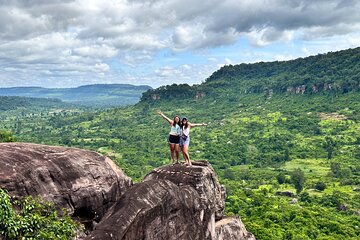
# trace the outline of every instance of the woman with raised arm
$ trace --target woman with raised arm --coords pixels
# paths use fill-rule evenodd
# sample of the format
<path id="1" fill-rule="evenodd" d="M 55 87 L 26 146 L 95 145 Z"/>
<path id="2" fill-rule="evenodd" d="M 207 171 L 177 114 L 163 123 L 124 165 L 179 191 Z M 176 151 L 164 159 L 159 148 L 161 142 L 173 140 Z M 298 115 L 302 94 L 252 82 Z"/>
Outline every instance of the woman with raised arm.
<path id="1" fill-rule="evenodd" d="M 180 142 L 180 147 L 182 151 L 185 162 L 185 165 L 190 166 L 192 166 L 189 155 L 188 150 L 189 145 L 190 141 L 190 130 L 192 127 L 199 126 L 206 126 L 208 125 L 204 123 L 198 124 L 188 122 L 187 118 L 185 117 L 183 118 L 182 119 L 180 125 L 181 129 Z"/>
<path id="2" fill-rule="evenodd" d="M 176 115 L 172 120 L 166 116 L 159 110 L 158 109 L 158 114 L 164 118 L 170 125 L 170 130 L 168 139 L 168 143 L 170 148 L 170 152 L 172 163 L 179 163 L 179 150 L 180 134 L 181 132 L 179 123 L 180 121 L 180 117 Z M 176 158 L 176 162 L 175 160 Z"/>

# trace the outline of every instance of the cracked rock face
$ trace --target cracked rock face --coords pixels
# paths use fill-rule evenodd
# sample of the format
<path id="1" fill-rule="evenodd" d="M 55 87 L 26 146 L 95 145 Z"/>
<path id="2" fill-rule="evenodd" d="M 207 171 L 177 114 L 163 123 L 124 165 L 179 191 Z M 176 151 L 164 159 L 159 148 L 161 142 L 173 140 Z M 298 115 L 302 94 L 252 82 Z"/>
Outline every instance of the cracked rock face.
<path id="1" fill-rule="evenodd" d="M 222 224 L 218 228 L 216 220 L 220 220 L 223 216 L 225 193 L 224 188 L 219 184 L 214 171 L 208 162 L 203 161 L 199 162 L 193 162 L 193 167 L 187 167 L 183 165 L 168 165 L 155 169 L 147 175 L 141 183 L 136 184 L 128 190 L 116 204 L 107 213 L 91 234 L 85 240 L 107 240 L 114 239 L 118 240 L 143 239 L 151 240 L 164 239 L 168 240 L 209 239 L 213 240 L 218 239 L 227 239 L 223 236 L 231 236 L 230 240 L 235 239 L 247 239 L 252 240 L 252 238 L 240 238 L 249 234 L 240 220 Z"/>
<path id="2" fill-rule="evenodd" d="M 165 239 L 169 240 L 190 239 L 210 239 L 210 233 L 207 229 L 209 214 L 201 211 L 204 207 L 201 203 L 198 193 L 194 189 L 187 187 L 181 189 L 169 180 L 151 180 L 142 183 L 136 184 L 126 192 L 116 205 L 111 208 L 87 239 L 107 240 L 110 239 L 125 239 L 129 240 L 138 239 Z"/>
<path id="3" fill-rule="evenodd" d="M 194 188 L 199 194 L 200 198 L 207 208 L 209 210 L 215 214 L 215 220 L 222 219 L 225 205 L 225 190 L 224 186 L 220 185 L 216 176 L 215 172 L 211 166 L 207 161 L 198 161 L 194 162 L 192 167 L 187 167 L 183 164 L 166 166 L 155 169 L 147 175 L 143 180 L 146 181 L 153 179 L 165 179 L 169 180 L 179 186 L 188 186 Z"/>
<path id="4" fill-rule="evenodd" d="M 92 151 L 87 151 L 74 148 L 58 147 L 26 143 L 0 143 L 0 187 L 7 190 L 11 196 L 22 197 L 30 195 L 35 196 L 39 196 L 48 201 L 54 202 L 58 209 L 65 208 L 74 216 L 78 216 L 82 218 L 94 220 L 100 220 L 108 208 L 121 197 L 121 196 L 132 184 L 131 179 L 124 174 L 109 158 Z"/>

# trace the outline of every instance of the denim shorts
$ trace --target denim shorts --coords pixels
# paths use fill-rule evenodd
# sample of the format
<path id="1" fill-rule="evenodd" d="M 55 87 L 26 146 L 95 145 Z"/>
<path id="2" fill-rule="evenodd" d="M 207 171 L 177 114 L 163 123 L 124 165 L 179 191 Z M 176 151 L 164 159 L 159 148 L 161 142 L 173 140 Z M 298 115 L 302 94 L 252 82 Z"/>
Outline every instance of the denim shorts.
<path id="1" fill-rule="evenodd" d="M 185 138 L 181 137 L 180 138 L 180 146 L 189 146 L 190 141 L 190 137 L 189 136 Z"/>

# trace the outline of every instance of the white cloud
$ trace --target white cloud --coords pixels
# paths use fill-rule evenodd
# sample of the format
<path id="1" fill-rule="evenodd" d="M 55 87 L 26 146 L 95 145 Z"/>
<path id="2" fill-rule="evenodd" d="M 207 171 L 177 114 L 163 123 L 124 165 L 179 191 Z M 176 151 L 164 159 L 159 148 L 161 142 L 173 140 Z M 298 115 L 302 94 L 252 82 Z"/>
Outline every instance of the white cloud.
<path id="1" fill-rule="evenodd" d="M 291 55 L 284 55 L 278 54 L 274 56 L 274 60 L 279 61 L 284 61 L 294 59 L 294 56 L 290 54 Z"/>
<path id="2" fill-rule="evenodd" d="M 272 27 L 268 28 L 262 29 L 258 31 L 254 30 L 248 33 L 247 35 L 251 44 L 254 46 L 259 47 L 267 45 L 273 42 L 280 41 L 287 42 L 293 39 L 293 35 L 292 31 L 280 31 Z"/>
<path id="3" fill-rule="evenodd" d="M 170 66 L 165 66 L 155 70 L 155 74 L 156 72 L 157 76 L 162 77 L 171 77 L 177 75 L 177 76 L 181 74 L 181 71 L 178 69 L 174 68 Z"/>
<path id="4" fill-rule="evenodd" d="M 185 64 L 180 67 L 184 68 L 182 69 L 189 70 L 193 68 L 190 66 L 191 65 Z"/>
<path id="5" fill-rule="evenodd" d="M 229 58 L 225 58 L 225 64 L 228 65 L 232 64 L 232 62 Z"/>
<path id="6" fill-rule="evenodd" d="M 152 53 L 149 51 L 132 51 L 134 52 L 129 52 L 122 57 L 120 61 L 125 64 L 134 68 L 138 66 L 138 64 L 140 64 L 149 63 L 153 58 Z"/>
<path id="7" fill-rule="evenodd" d="M 110 67 L 106 64 L 102 63 L 97 63 L 96 65 L 95 63 L 94 70 L 97 72 L 105 72 L 109 71 Z"/>
<path id="8" fill-rule="evenodd" d="M 149 79 L 153 76 L 153 81 L 160 81 L 157 77 L 167 77 L 171 74 L 181 74 L 183 80 L 191 81 L 208 72 L 205 68 L 195 75 L 190 72 L 196 68 L 188 63 L 178 63 L 178 67 L 171 69 L 166 67 L 158 68 L 159 64 L 152 64 L 162 51 L 169 51 L 176 55 L 185 52 L 195 53 L 234 44 L 240 38 L 246 38 L 254 46 L 260 48 L 276 43 L 287 44 L 293 41 L 303 41 L 307 42 L 322 41 L 327 38 L 340 39 L 337 48 L 359 46 L 360 18 L 360 2 L 348 0 L 318 0 L 308 1 L 262 0 L 256 1 L 240 0 L 180 0 L 167 1 L 153 0 L 138 0 L 134 1 L 120 0 L 105 1 L 101 0 L 24 0 L 10 1 L 0 0 L 0 67 L 2 75 L 0 85 L 8 85 L 10 78 L 14 83 L 20 79 L 29 79 L 28 75 L 32 76 L 34 84 L 38 78 L 39 84 L 50 85 L 52 80 L 63 78 L 62 83 L 69 83 L 73 79 L 73 85 L 85 84 L 88 79 L 103 81 L 107 78 L 116 81 L 139 81 L 133 79 Z M 112 67 L 117 64 L 129 66 L 135 69 L 146 63 L 153 75 L 146 73 L 130 76 L 125 71 L 118 75 L 119 71 Z M 212 67 L 206 69 L 214 69 L 224 56 L 205 57 Z M 273 54 L 272 59 L 287 59 L 294 55 L 290 53 Z M 308 47 L 303 53 L 316 53 L 315 47 Z M 325 45 L 321 50 L 332 49 Z M 346 36 L 346 40 L 340 36 Z M 225 61 L 221 64 L 229 64 Z"/>
<path id="9" fill-rule="evenodd" d="M 220 68 L 227 65 L 231 65 L 233 63 L 231 59 L 227 58 L 225 58 L 223 62 L 224 63 L 217 64 L 217 67 Z"/>
<path id="10" fill-rule="evenodd" d="M 80 46 L 73 49 L 72 52 L 73 54 L 84 57 L 89 57 L 106 58 L 115 57 L 118 52 L 116 49 L 116 48 L 105 45 L 90 45 L 88 46 Z"/>
<path id="11" fill-rule="evenodd" d="M 186 83 L 191 85 L 193 84 L 197 84 L 203 81 L 214 71 L 218 69 L 217 64 L 209 65 L 198 65 L 194 66 L 185 64 L 186 65 L 172 66 L 166 66 L 156 69 L 154 73 L 156 74 L 157 78 L 155 78 L 157 80 L 155 84 L 154 82 L 150 85 L 157 87 L 163 85 L 170 85 L 174 83 L 179 84 Z M 150 79 L 155 79 L 150 73 L 148 76 L 141 78 Z"/>
<path id="12" fill-rule="evenodd" d="M 206 30 L 206 26 L 201 24 L 196 25 L 189 25 L 183 26 L 183 25 L 176 27 L 173 35 L 172 36 L 172 49 L 176 51 L 181 51 L 197 49 L 215 47 L 223 45 L 227 45 L 235 42 L 237 35 L 232 27 L 225 32 L 217 33 Z"/>

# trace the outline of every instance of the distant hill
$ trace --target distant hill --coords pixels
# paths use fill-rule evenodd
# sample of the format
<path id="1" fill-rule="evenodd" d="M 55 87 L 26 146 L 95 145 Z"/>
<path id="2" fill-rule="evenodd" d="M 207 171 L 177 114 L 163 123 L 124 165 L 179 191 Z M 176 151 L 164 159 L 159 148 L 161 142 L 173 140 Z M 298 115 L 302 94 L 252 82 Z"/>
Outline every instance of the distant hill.
<path id="1" fill-rule="evenodd" d="M 38 107 L 39 108 L 43 107 L 44 109 L 45 107 L 52 108 L 58 108 L 66 106 L 68 106 L 62 102 L 58 99 L 54 99 L 34 98 L 27 97 L 9 96 L 0 96 L 0 112 L 3 111 L 14 110 L 20 108 Z"/>
<path id="2" fill-rule="evenodd" d="M 360 47 L 357 48 L 344 50 L 336 52 L 331 52 L 314 56 L 287 61 L 262 62 L 251 64 L 228 65 L 223 67 L 211 75 L 206 81 L 205 85 L 211 86 L 222 85 L 231 85 L 231 89 L 235 85 L 243 92 L 259 93 L 270 90 L 280 93 L 284 92 L 291 93 L 315 93 L 323 91 L 334 91 L 344 93 L 354 90 L 359 89 L 360 85 Z"/>
<path id="3" fill-rule="evenodd" d="M 87 85 L 74 88 L 52 88 L 30 87 L 22 87 L 0 88 L 0 96 L 17 96 L 39 98 L 46 98 L 59 99 L 65 102 L 89 106 L 122 106 L 134 104 L 138 102 L 142 93 L 152 88 L 144 85 L 140 86 L 136 86 L 127 84 L 96 84 L 94 85 Z"/>

